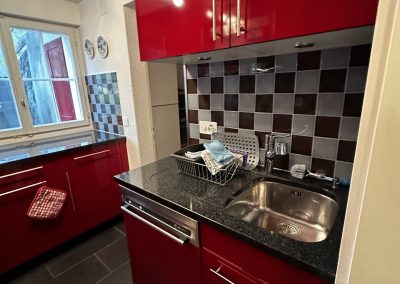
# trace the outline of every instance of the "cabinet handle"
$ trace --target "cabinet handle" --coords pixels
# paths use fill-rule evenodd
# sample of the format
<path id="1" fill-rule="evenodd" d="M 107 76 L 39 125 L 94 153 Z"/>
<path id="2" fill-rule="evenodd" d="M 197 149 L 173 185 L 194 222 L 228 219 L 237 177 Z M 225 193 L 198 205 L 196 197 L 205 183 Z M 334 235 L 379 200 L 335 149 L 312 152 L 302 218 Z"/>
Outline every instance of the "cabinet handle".
<path id="1" fill-rule="evenodd" d="M 94 153 L 90 154 L 77 157 L 74 158 L 74 160 L 78 160 L 89 157 L 105 153 L 109 152 L 111 150 L 103 150 L 105 151 L 101 151 Z"/>
<path id="2" fill-rule="evenodd" d="M 76 206 L 73 195 L 72 190 L 71 184 L 68 172 L 65 172 L 68 186 L 69 193 L 71 197 L 72 207 L 73 205 L 73 210 L 75 214 L 77 213 L 76 208 Z"/>
<path id="3" fill-rule="evenodd" d="M 36 186 L 41 185 L 46 183 L 46 181 L 42 181 L 40 182 L 26 186 L 22 187 L 9 191 L 5 192 L 6 193 L 1 193 L 0 196 L 1 197 L 17 192 L 25 190 Z"/>
<path id="4" fill-rule="evenodd" d="M 187 239 L 183 240 L 178 237 L 177 237 L 161 228 L 155 225 L 149 221 L 142 217 L 127 209 L 127 207 L 130 205 L 124 205 L 126 206 L 121 206 L 121 209 L 125 212 L 131 216 L 148 225 L 154 229 L 161 233 L 167 237 L 180 244 L 181 245 L 186 244 L 184 243 L 188 240 Z M 156 219 L 156 218 L 152 216 L 152 218 Z"/>
<path id="5" fill-rule="evenodd" d="M 241 0 L 237 0 L 237 14 L 236 31 L 237 37 L 240 37 L 241 33 L 241 27 L 240 23 L 241 13 Z"/>
<path id="6" fill-rule="evenodd" d="M 221 265 L 217 270 L 213 270 L 211 267 L 209 270 L 220 278 L 224 280 L 226 282 L 231 284 L 235 284 L 236 283 L 232 281 L 221 274 L 219 272 L 223 265 Z"/>
<path id="7" fill-rule="evenodd" d="M 216 41 L 216 0 L 212 0 L 212 40 L 215 41 Z"/>
<path id="8" fill-rule="evenodd" d="M 14 176 L 25 173 L 35 171 L 43 168 L 43 166 L 38 166 L 40 167 L 37 167 L 21 171 L 10 174 L 5 175 L 1 176 L 0 175 L 0 180 L 4 178 L 5 178 L 9 177 Z"/>

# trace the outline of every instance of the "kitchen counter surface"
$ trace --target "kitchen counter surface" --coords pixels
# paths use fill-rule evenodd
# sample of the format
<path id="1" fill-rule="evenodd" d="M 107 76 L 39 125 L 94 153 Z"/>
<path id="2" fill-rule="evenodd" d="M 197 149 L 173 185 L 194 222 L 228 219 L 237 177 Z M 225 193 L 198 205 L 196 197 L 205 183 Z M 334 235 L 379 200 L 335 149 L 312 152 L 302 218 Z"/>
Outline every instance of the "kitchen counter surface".
<path id="1" fill-rule="evenodd" d="M 270 178 L 284 183 L 311 188 L 334 198 L 339 203 L 339 211 L 337 217 L 330 233 L 324 241 L 313 243 L 306 243 L 293 240 L 268 231 L 228 215 L 224 211 L 224 206 L 244 189 L 253 179 L 263 177 L 260 173 L 250 172 L 240 172 L 224 187 L 179 173 L 174 158 L 166 158 L 161 160 L 119 175 L 115 177 L 120 184 L 130 189 L 191 217 L 239 238 L 244 241 L 263 250 L 267 253 L 288 261 L 309 271 L 315 273 L 328 280 L 333 281 L 335 277 L 348 192 L 348 188 L 340 187 L 334 190 L 330 189 L 330 184 L 325 182 L 310 180 L 305 181 L 292 178 L 288 173 L 275 173 Z"/>
<path id="2" fill-rule="evenodd" d="M 35 158 L 55 153 L 72 150 L 78 148 L 87 147 L 92 145 L 104 143 L 115 140 L 125 139 L 125 137 L 109 133 L 94 130 L 92 131 L 87 131 L 66 135 L 20 143 L 0 146 L 0 167 L 6 166 L 11 163 Z"/>

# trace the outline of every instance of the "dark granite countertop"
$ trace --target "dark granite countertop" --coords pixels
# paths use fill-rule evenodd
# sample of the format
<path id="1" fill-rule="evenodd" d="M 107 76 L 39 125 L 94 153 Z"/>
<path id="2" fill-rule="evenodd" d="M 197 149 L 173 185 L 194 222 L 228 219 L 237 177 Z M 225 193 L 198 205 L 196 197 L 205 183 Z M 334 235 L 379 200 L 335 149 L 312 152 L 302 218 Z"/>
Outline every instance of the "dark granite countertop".
<path id="1" fill-rule="evenodd" d="M 314 180 L 300 180 L 293 178 L 287 173 L 276 173 L 272 176 L 268 177 L 277 181 L 294 185 L 298 185 L 321 192 L 335 199 L 338 203 L 340 208 L 331 232 L 324 241 L 312 243 L 306 243 L 293 240 L 268 231 L 251 224 L 230 216 L 224 213 L 224 207 L 231 199 L 239 194 L 254 179 L 263 176 L 254 172 L 240 172 L 224 187 L 179 173 L 174 158 L 167 158 L 121 174 L 115 177 L 118 182 L 127 187 L 193 218 L 222 230 L 239 238 L 246 242 L 263 250 L 267 253 L 288 261 L 309 271 L 315 273 L 328 280 L 333 281 L 335 277 L 348 192 L 348 188 L 340 187 L 334 190 L 330 189 L 330 183 Z"/>
<path id="2" fill-rule="evenodd" d="M 10 163 L 30 159 L 64 151 L 68 151 L 76 148 L 87 147 L 92 145 L 104 143 L 115 140 L 124 139 L 126 137 L 94 130 L 92 131 L 85 131 L 77 133 L 48 138 L 0 146 L 0 165 L 5 166 Z"/>

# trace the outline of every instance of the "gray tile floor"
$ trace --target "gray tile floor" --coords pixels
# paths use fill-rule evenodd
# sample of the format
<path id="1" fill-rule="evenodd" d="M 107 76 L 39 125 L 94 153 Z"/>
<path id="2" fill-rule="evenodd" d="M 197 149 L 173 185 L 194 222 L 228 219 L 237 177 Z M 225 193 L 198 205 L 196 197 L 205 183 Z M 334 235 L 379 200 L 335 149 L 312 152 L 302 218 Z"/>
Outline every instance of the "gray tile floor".
<path id="1" fill-rule="evenodd" d="M 42 284 L 46 283 L 53 284 L 73 283 L 96 284 L 107 284 L 111 283 L 124 284 L 132 284 L 130 265 L 126 237 L 123 224 L 122 222 L 98 234 L 53 258 L 32 270 L 11 281 L 12 284 Z"/>

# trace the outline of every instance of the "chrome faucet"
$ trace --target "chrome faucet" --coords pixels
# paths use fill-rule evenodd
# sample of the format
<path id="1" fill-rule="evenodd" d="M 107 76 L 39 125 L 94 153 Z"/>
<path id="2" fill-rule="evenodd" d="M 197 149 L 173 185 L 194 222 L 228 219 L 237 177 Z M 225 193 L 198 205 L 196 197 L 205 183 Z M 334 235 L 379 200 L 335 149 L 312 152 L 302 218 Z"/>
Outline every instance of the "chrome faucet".
<path id="1" fill-rule="evenodd" d="M 275 156 L 285 155 L 288 154 L 288 143 L 286 142 L 281 142 L 283 141 L 278 142 L 275 140 L 289 137 L 291 135 L 280 135 L 268 134 L 266 135 L 265 136 L 265 172 L 268 174 L 272 173 L 273 169 L 273 160 Z"/>

